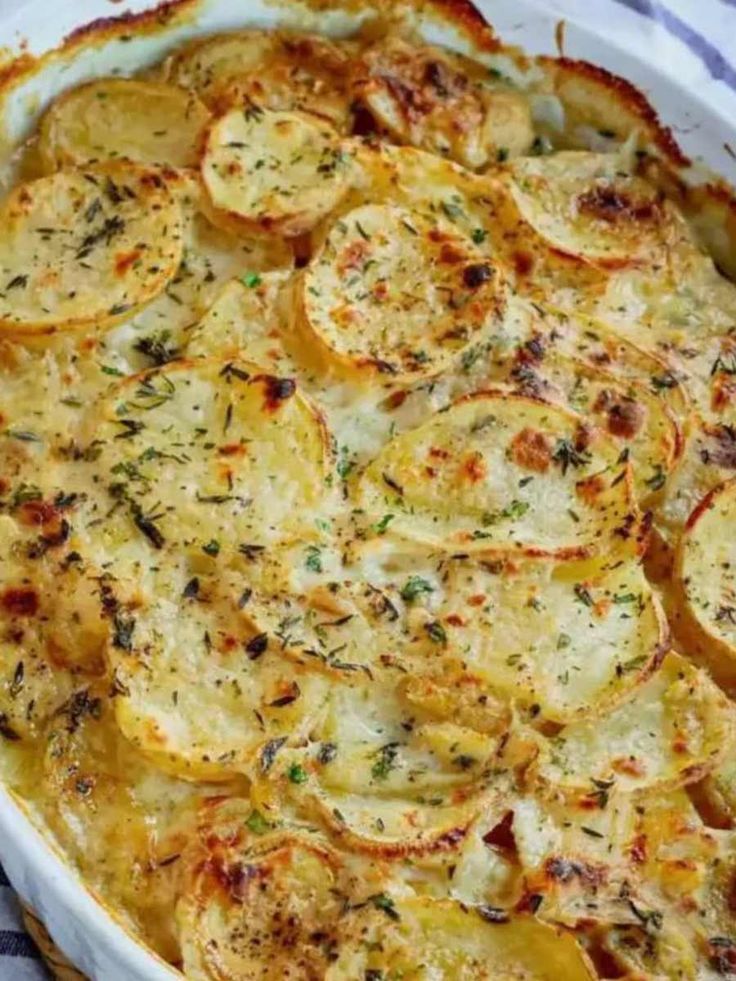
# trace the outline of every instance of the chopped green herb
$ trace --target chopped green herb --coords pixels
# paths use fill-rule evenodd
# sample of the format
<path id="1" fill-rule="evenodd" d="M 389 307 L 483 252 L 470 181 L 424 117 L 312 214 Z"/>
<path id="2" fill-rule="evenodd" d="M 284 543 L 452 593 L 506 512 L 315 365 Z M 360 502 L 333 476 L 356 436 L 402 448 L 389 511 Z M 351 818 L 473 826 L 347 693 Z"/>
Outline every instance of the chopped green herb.
<path id="1" fill-rule="evenodd" d="M 425 579 L 419 576 L 413 575 L 405 583 L 400 592 L 401 597 L 407 602 L 413 602 L 419 596 L 424 593 L 429 593 L 433 591 L 433 586 Z"/>
<path id="2" fill-rule="evenodd" d="M 240 277 L 240 281 L 248 288 L 255 288 L 262 284 L 262 277 L 256 273 L 248 273 Z"/>
<path id="3" fill-rule="evenodd" d="M 425 630 L 433 642 L 445 645 L 447 642 L 447 635 L 445 629 L 439 621 L 433 621 L 424 625 Z"/>
<path id="4" fill-rule="evenodd" d="M 372 529 L 379 535 L 385 534 L 391 521 L 394 520 L 395 515 L 391 514 L 386 514 L 376 523 L 372 525 Z"/>
<path id="5" fill-rule="evenodd" d="M 317 573 L 321 573 L 323 570 L 320 548 L 316 546 L 309 546 L 307 549 L 307 556 L 305 561 L 305 565 L 308 570 Z"/>
<path id="6" fill-rule="evenodd" d="M 396 764 L 396 758 L 398 754 L 398 743 L 392 742 L 381 747 L 376 754 L 377 757 L 371 768 L 371 773 L 374 780 L 382 780 L 386 779 L 391 770 L 395 768 Z"/>
<path id="7" fill-rule="evenodd" d="M 271 830 L 272 826 L 258 810 L 254 809 L 245 822 L 246 827 L 253 833 L 257 835 L 261 835 L 266 833 Z"/>
<path id="8" fill-rule="evenodd" d="M 290 766 L 287 772 L 289 781 L 294 784 L 302 784 L 306 782 L 309 777 L 303 767 L 299 764 L 295 763 Z"/>

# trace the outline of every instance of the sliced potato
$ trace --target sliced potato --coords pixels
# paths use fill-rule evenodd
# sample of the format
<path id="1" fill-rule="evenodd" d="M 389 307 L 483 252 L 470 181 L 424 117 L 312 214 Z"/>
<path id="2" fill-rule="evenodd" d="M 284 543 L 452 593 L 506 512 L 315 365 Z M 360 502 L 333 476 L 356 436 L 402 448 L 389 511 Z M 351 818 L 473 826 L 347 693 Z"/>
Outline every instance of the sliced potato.
<path id="1" fill-rule="evenodd" d="M 395 898 L 381 893 L 357 913 L 349 914 L 342 924 L 337 960 L 329 967 L 325 976 L 330 981 L 353 981 L 357 978 L 380 976 L 453 981 L 460 979 L 519 981 L 533 978 L 542 981 L 555 981 L 561 977 L 574 981 L 596 978 L 592 965 L 572 934 L 543 923 L 531 916 L 501 916 L 484 921 L 482 908 L 477 911 L 453 902 L 420 897 Z"/>
<path id="2" fill-rule="evenodd" d="M 386 37 L 367 49 L 355 67 L 355 87 L 358 99 L 371 113 L 380 127 L 385 128 L 393 138 L 453 159 L 473 169 L 526 152 L 532 143 L 533 134 L 529 102 L 520 93 L 492 84 L 487 68 L 448 50 L 428 45 L 412 44 L 397 37 Z"/>
<path id="3" fill-rule="evenodd" d="M 731 749 L 736 722 L 732 705 L 707 675 L 676 653 L 670 651 L 658 672 L 642 685 L 633 697 L 601 719 L 574 722 L 544 744 L 538 766 L 538 774 L 543 781 L 569 794 L 586 793 L 593 779 L 603 782 L 614 780 L 618 791 L 631 792 L 647 788 L 674 788 L 694 781 L 715 767 Z"/>
<path id="4" fill-rule="evenodd" d="M 324 36 L 284 31 L 245 30 L 198 39 L 177 52 L 164 67 L 164 75 L 170 81 L 185 88 L 194 89 L 207 105 L 219 112 L 231 106 L 253 104 L 277 111 L 301 110 L 323 117 L 340 128 L 346 127 L 350 113 L 350 97 L 347 88 L 347 69 L 356 47 L 355 43 L 328 39 Z"/>
<path id="5" fill-rule="evenodd" d="M 186 976 L 197 981 L 225 978 L 313 978 L 324 976 L 344 901 L 348 877 L 341 858 L 320 836 L 297 830 L 269 830 L 269 823 L 244 800 L 234 798 L 229 801 L 213 801 L 205 805 L 198 834 L 186 850 L 176 917 Z"/>
<path id="6" fill-rule="evenodd" d="M 410 210 L 390 205 L 364 205 L 337 219 L 323 246 L 305 272 L 301 284 L 302 325 L 325 351 L 327 356 L 348 368 L 373 370 L 395 379 L 411 379 L 435 375 L 470 346 L 489 335 L 501 320 L 506 304 L 503 273 L 498 265 L 485 257 L 466 236 Z"/>
<path id="7" fill-rule="evenodd" d="M 36 335 L 67 329 L 105 325 L 119 321 L 158 295 L 175 273 L 182 255 L 182 221 L 180 207 L 157 174 L 131 165 L 114 164 L 62 172 L 18 186 L 5 201 L 0 212 L 0 331 L 7 334 Z"/>
<path id="8" fill-rule="evenodd" d="M 130 547 L 130 539 L 146 540 L 152 550 L 191 548 L 212 555 L 226 546 L 234 549 L 238 543 L 266 544 L 304 532 L 313 537 L 314 521 L 326 495 L 326 480 L 329 470 L 329 452 L 323 424 L 313 406 L 298 392 L 294 379 L 274 377 L 248 362 L 201 359 L 196 361 L 178 361 L 124 380 L 111 391 L 95 413 L 89 441 L 99 459 L 98 468 L 116 506 L 114 516 L 128 515 L 123 529 L 104 521 L 96 523 L 93 536 L 111 535 L 109 561 Z"/>
<path id="9" fill-rule="evenodd" d="M 736 869 L 734 858 L 735 835 L 733 831 L 718 831 L 704 826 L 686 796 L 673 794 L 665 797 L 651 797 L 639 807 L 634 839 L 641 867 L 640 873 L 661 909 L 660 921 L 674 920 L 678 925 L 681 936 L 690 940 L 690 950 L 695 954 L 699 971 L 689 977 L 727 976 L 733 967 L 736 949 L 732 934 L 733 916 L 733 892 Z"/>
<path id="10" fill-rule="evenodd" d="M 54 101 L 42 119 L 39 132 L 39 151 L 46 170 L 50 172 L 66 167 L 81 166 L 91 162 L 112 159 L 126 159 L 142 164 L 192 168 L 197 162 L 200 136 L 209 118 L 209 112 L 193 93 L 161 83 L 120 78 L 102 78 L 89 82 L 68 91 Z"/>
<path id="11" fill-rule="evenodd" d="M 390 442 L 364 472 L 358 486 L 357 501 L 374 522 L 386 521 L 377 530 L 446 550 L 573 559 L 595 556 L 636 535 L 637 517 L 632 498 L 630 465 L 620 461 L 620 449 L 599 431 L 587 427 L 581 417 L 558 406 L 501 391 L 486 391 L 464 398 L 412 431 L 403 433 Z"/>
<path id="12" fill-rule="evenodd" d="M 304 234 L 334 208 L 347 190 L 348 157 L 342 152 L 337 134 L 329 125 L 305 114 L 279 112 L 251 107 L 232 109 L 213 123 L 207 132 L 201 163 L 201 174 L 211 208 L 212 219 L 227 228 L 252 231 L 265 230 L 289 237 Z"/>
<path id="13" fill-rule="evenodd" d="M 677 549 L 675 575 L 682 604 L 677 611 L 681 618 L 678 628 L 682 641 L 703 654 L 718 680 L 732 689 L 736 681 L 736 545 L 731 531 L 736 514 L 736 480 L 732 479 L 716 487 L 701 500 L 689 517 Z"/>
<path id="14" fill-rule="evenodd" d="M 533 564 L 486 567 L 462 562 L 451 564 L 443 578 L 446 599 L 432 612 L 447 634 L 449 652 L 459 657 L 495 689 L 541 717 L 561 722 L 601 713 L 630 694 L 655 669 L 667 647 L 669 633 L 663 611 L 637 563 L 618 564 L 613 570 L 600 572 L 580 581 L 563 567 Z"/>
<path id="15" fill-rule="evenodd" d="M 459 847 L 478 812 L 498 812 L 509 793 L 509 779 L 499 759 L 510 714 L 502 709 L 485 732 L 472 727 L 467 712 L 456 722 L 451 714 L 458 701 L 446 695 L 441 709 L 437 697 L 430 709 L 388 688 L 385 679 L 377 678 L 374 683 L 331 688 L 326 716 L 312 732 L 312 745 L 292 756 L 284 755 L 269 775 L 272 791 L 282 797 L 282 807 L 291 806 L 319 821 L 351 849 L 383 856 L 420 855 Z"/>
<path id="16" fill-rule="evenodd" d="M 244 590 L 243 579 L 237 574 L 192 574 L 192 564 L 163 562 L 147 575 L 145 592 L 132 583 L 110 581 L 108 607 L 113 606 L 113 632 L 106 652 L 114 678 L 116 721 L 127 738 L 142 752 L 167 771 L 189 780 L 227 780 L 253 763 L 266 770 L 287 738 L 301 739 L 318 718 L 324 698 L 324 682 L 281 656 L 267 636 L 254 634 L 242 611 Z"/>
<path id="17" fill-rule="evenodd" d="M 258 274 L 247 280 L 232 280 L 225 285 L 203 317 L 187 334 L 186 352 L 189 357 L 244 357 L 253 362 L 268 366 L 273 370 L 291 370 L 292 364 L 284 349 L 278 307 L 279 296 L 284 277 L 280 272 Z"/>
<path id="18" fill-rule="evenodd" d="M 204 785 L 196 786 L 169 778 L 144 758 L 118 730 L 109 696 L 109 680 L 79 689 L 51 720 L 46 731 L 41 776 L 43 796 L 42 810 L 46 822 L 87 879 L 103 878 L 108 899 L 130 912 L 137 927 L 143 928 L 163 955 L 174 959 L 179 953 L 172 930 L 173 892 L 169 878 L 174 869 L 166 861 L 176 850 L 162 845 L 181 813 L 186 813 L 205 792 L 215 790 Z"/>
<path id="19" fill-rule="evenodd" d="M 371 204 L 395 205 L 419 213 L 428 221 L 436 222 L 440 220 L 453 228 L 455 232 L 464 235 L 488 256 L 496 244 L 497 229 L 492 212 L 487 178 L 473 173 L 456 163 L 414 147 L 393 145 L 383 142 L 354 139 L 343 139 L 342 146 L 352 163 L 352 185 L 339 210 L 342 214 L 356 207 Z"/>
<path id="20" fill-rule="evenodd" d="M 689 392 L 679 371 L 675 370 L 669 356 L 659 356 L 627 336 L 616 327 L 578 312 L 567 312 L 551 307 L 534 309 L 540 316 L 530 336 L 525 339 L 524 347 L 531 358 L 556 353 L 583 361 L 587 364 L 615 375 L 622 380 L 631 381 L 657 395 L 680 426 L 684 428 L 692 409 Z"/>
<path id="21" fill-rule="evenodd" d="M 678 243 L 658 265 L 656 277 L 649 268 L 625 269 L 609 277 L 604 290 L 589 294 L 583 304 L 589 312 L 610 323 L 637 343 L 652 349 L 661 349 L 665 355 L 671 343 L 687 346 L 687 342 L 716 334 L 725 335 L 732 331 L 736 322 L 736 285 L 719 272 L 712 258 L 691 242 L 687 240 Z"/>
<path id="22" fill-rule="evenodd" d="M 498 203 L 498 216 L 505 225 L 507 248 L 516 253 L 527 251 L 530 269 L 537 261 L 544 268 L 555 267 L 561 259 L 605 270 L 653 263 L 667 248 L 686 236 L 686 224 L 660 191 L 643 179 L 632 175 L 616 155 L 565 150 L 548 156 L 522 157 L 510 162 L 501 178 L 502 193 Z"/>
<path id="23" fill-rule="evenodd" d="M 574 927 L 582 918 L 603 923 L 638 924 L 637 919 L 628 902 L 629 896 L 637 896 L 636 864 L 630 856 L 636 823 L 635 805 L 632 798 L 618 793 L 614 781 L 591 781 L 579 800 L 567 802 L 554 794 L 534 796 L 528 793 L 513 804 L 511 831 L 518 859 L 524 874 L 526 902 L 532 901 L 540 918 Z"/>
<path id="24" fill-rule="evenodd" d="M 664 500 L 659 504 L 655 513 L 656 527 L 667 543 L 675 547 L 690 517 L 703 498 L 718 485 L 731 479 L 736 471 L 736 429 L 728 423 L 712 422 L 695 415 L 690 426 L 681 461 L 666 484 Z"/>
<path id="25" fill-rule="evenodd" d="M 9 745 L 42 737 L 45 722 L 72 696 L 76 681 L 64 664 L 58 663 L 49 655 L 47 622 L 54 605 L 47 591 L 44 563 L 27 557 L 32 538 L 7 514 L 0 517 L 0 677 L 0 734 Z"/>
<path id="26" fill-rule="evenodd" d="M 662 399 L 648 388 L 588 364 L 582 360 L 544 352 L 541 346 L 538 358 L 527 346 L 520 349 L 505 378 L 522 393 L 566 405 L 612 436 L 632 462 L 635 489 L 639 500 L 646 504 L 662 492 L 668 475 L 675 465 L 682 447 L 681 431 Z"/>

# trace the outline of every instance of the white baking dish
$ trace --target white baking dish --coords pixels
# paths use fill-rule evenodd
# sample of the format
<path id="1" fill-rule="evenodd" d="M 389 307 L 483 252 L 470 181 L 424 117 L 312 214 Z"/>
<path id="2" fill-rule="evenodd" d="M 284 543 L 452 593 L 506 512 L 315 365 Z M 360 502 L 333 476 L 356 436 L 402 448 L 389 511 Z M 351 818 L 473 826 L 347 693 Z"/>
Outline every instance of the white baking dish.
<path id="1" fill-rule="evenodd" d="M 43 919 L 54 941 L 79 968 L 96 981 L 147 981 L 177 977 L 176 972 L 136 943 L 116 921 L 104 911 L 33 826 L 22 808 L 0 787 L 0 856 L 12 883 L 24 901 Z M 269 7 L 260 0 L 207 0 L 195 6 L 195 0 L 187 0 L 192 7 L 188 19 L 152 33 L 138 35 L 134 26 L 128 39 L 110 38 L 98 45 L 73 47 L 72 56 L 51 59 L 36 77 L 19 87 L 5 105 L 4 126 L 12 142 L 27 132 L 40 108 L 56 93 L 88 77 L 118 71 L 127 73 L 159 58 L 170 47 L 191 35 L 251 24 L 267 26 L 294 20 L 299 11 L 293 2 Z M 621 75 L 642 89 L 676 136 L 685 153 L 736 184 L 736 161 L 724 146 L 729 142 L 736 148 L 736 95 L 732 120 L 727 119 L 728 95 L 718 109 L 706 104 L 662 72 L 572 20 L 567 23 L 564 38 L 566 56 L 587 59 Z M 40 54 L 57 47 L 71 32 L 97 18 L 120 15 L 120 9 L 107 0 L 53 0 L 0 0 L 0 40 L 14 49 Z M 530 0 L 475 0 L 502 39 L 522 46 L 531 54 L 557 54 L 555 36 L 558 15 Z M 342 33 L 357 22 L 328 4 L 311 25 L 322 32 Z M 451 28 L 427 21 L 421 29 L 429 39 L 455 45 L 463 41 Z M 125 10 L 137 12 L 154 7 L 150 0 L 130 0 Z"/>

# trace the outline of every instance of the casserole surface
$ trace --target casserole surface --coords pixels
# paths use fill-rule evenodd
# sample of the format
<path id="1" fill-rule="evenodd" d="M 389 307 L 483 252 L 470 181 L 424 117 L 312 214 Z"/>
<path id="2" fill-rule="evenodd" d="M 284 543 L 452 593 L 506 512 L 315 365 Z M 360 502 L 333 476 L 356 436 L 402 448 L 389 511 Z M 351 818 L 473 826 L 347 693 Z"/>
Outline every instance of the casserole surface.
<path id="1" fill-rule="evenodd" d="M 424 43 L 411 22 L 378 22 L 340 39 L 253 30 L 186 43 L 135 81 L 102 78 L 50 105 L 38 133 L 10 165 L 0 247 L 3 281 L 3 723 L 5 781 L 123 925 L 192 977 L 356 977 L 435 969 L 443 976 L 598 976 L 609 967 L 716 977 L 729 962 L 730 809 L 728 763 L 733 734 L 730 577 L 704 606 L 698 580 L 714 589 L 712 543 L 728 537 L 730 476 L 734 289 L 706 252 L 728 270 L 733 212 L 725 187 L 696 180 L 669 136 L 627 91 L 566 62 L 529 62 L 480 34 L 480 62 Z M 625 107 L 639 128 L 610 129 L 608 98 Z M 168 97 L 178 139 L 149 119 Z M 692 873 L 693 905 L 678 902 L 682 862 Z M 582 149 L 591 118 L 601 120 L 594 149 Z M 37 75 L 9 84 L 6 107 Z M 566 109 L 562 130 L 549 119 L 553 103 Z"/>

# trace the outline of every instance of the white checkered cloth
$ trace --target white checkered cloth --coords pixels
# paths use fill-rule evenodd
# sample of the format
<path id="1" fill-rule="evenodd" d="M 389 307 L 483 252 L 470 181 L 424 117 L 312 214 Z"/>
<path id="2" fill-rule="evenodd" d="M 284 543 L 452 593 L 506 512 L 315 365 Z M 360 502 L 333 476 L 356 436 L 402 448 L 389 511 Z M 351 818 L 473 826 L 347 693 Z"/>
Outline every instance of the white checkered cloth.
<path id="1" fill-rule="evenodd" d="M 590 0 L 535 0 L 547 11 L 603 34 L 607 39 L 662 70 L 715 106 L 736 122 L 736 0 Z M 17 901 L 0 866 L 0 981 L 49 981 L 33 942 L 23 930 Z M 514 42 L 513 32 L 503 31 L 504 39 Z M 493 0 L 481 6 L 493 12 Z"/>

